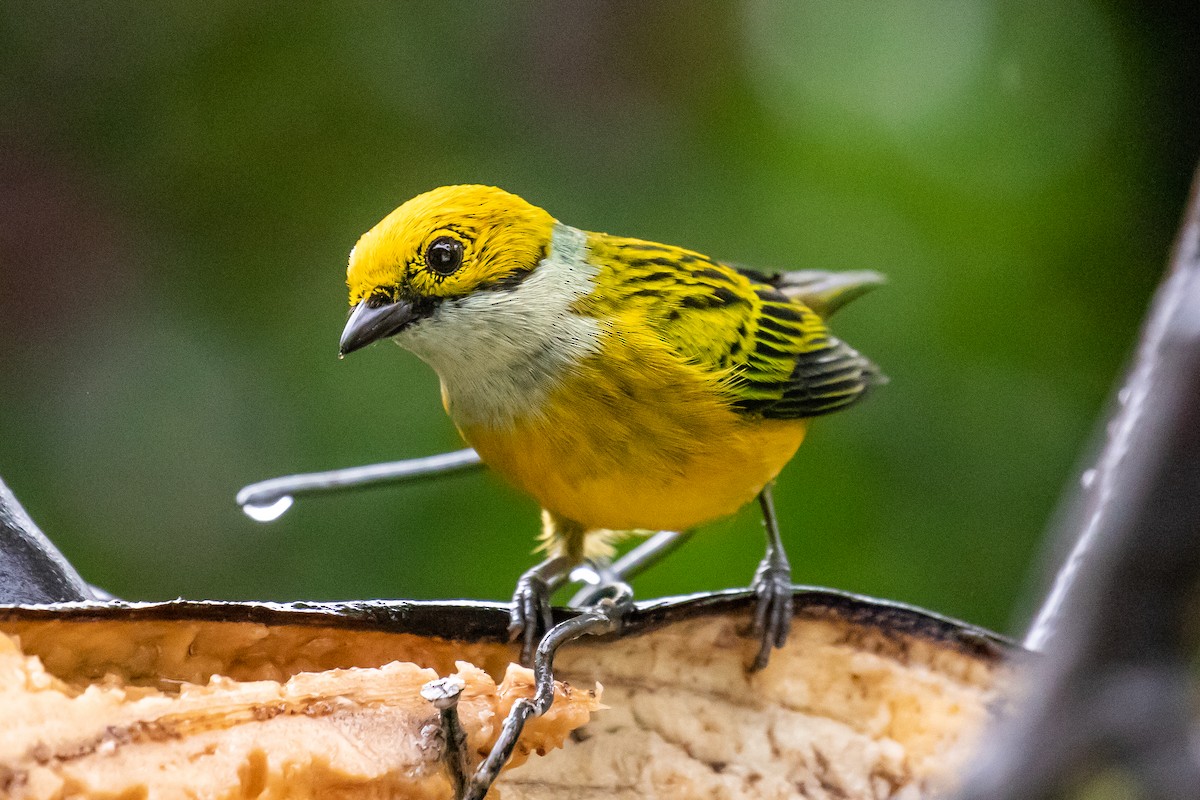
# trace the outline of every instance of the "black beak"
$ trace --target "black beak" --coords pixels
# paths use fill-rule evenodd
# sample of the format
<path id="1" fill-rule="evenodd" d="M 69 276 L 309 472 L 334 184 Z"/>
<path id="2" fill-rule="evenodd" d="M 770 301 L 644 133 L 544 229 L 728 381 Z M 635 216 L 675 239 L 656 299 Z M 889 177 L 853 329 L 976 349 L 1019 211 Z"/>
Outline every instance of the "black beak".
<path id="1" fill-rule="evenodd" d="M 374 342 L 396 335 L 411 323 L 418 315 L 412 304 L 402 301 L 390 303 L 376 299 L 369 299 L 361 302 L 356 306 L 350 316 L 342 334 L 339 345 L 339 355 L 343 356 Z"/>

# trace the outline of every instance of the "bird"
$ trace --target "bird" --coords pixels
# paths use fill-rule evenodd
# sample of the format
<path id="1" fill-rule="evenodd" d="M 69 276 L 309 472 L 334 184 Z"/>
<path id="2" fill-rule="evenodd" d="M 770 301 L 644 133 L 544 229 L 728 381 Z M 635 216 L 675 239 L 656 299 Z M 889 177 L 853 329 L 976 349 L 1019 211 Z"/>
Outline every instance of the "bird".
<path id="1" fill-rule="evenodd" d="M 510 633 L 524 638 L 526 658 L 549 623 L 549 577 L 591 559 L 608 558 L 622 532 L 693 529 L 759 500 L 766 530 L 766 552 L 750 584 L 757 598 L 752 630 L 761 643 L 750 669 L 761 669 L 788 637 L 792 610 L 791 572 L 774 511 L 772 483 L 802 444 L 810 419 L 852 406 L 885 378 L 874 364 L 830 332 L 825 317 L 884 280 L 876 271 L 831 272 L 807 270 L 766 273 L 724 262 L 681 247 L 574 228 L 516 195 L 489 185 L 454 185 L 433 189 L 403 203 L 358 239 L 349 256 L 347 282 L 351 310 L 339 342 L 339 356 L 389 338 L 427 363 L 440 377 L 442 405 L 459 432 L 493 471 L 541 504 L 542 546 L 549 558 L 523 576 L 514 597 Z"/>

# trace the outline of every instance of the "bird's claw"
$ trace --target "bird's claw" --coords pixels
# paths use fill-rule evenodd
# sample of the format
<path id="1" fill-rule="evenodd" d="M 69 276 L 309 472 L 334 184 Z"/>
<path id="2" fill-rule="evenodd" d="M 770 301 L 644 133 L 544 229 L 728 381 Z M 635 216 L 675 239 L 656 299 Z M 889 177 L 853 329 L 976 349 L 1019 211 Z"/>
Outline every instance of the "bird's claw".
<path id="1" fill-rule="evenodd" d="M 541 638 L 553 625 L 550 600 L 552 590 L 546 578 L 532 569 L 520 577 L 513 598 L 508 629 L 509 641 L 515 641 L 523 636 L 521 655 L 521 664 L 532 667 L 534 654 Z"/>
<path id="2" fill-rule="evenodd" d="M 774 559 L 768 558 L 761 563 L 752 580 L 751 587 L 757 598 L 757 602 L 752 630 L 753 635 L 760 640 L 760 649 L 751 668 L 754 672 L 763 669 L 768 663 L 772 649 L 779 648 L 786 643 L 790 630 L 793 612 L 793 594 L 790 565 L 785 561 L 780 562 Z"/>

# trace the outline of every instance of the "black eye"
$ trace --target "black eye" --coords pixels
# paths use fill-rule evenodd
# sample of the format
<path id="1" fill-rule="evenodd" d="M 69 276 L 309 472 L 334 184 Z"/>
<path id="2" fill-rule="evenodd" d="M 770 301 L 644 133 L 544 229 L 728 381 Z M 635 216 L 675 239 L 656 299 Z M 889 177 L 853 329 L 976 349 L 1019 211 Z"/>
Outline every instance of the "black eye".
<path id="1" fill-rule="evenodd" d="M 426 264 L 431 270 L 440 275 L 449 275 L 456 271 L 462 264 L 463 252 L 463 243 L 455 238 L 446 236 L 435 239 L 428 247 L 426 254 Z"/>

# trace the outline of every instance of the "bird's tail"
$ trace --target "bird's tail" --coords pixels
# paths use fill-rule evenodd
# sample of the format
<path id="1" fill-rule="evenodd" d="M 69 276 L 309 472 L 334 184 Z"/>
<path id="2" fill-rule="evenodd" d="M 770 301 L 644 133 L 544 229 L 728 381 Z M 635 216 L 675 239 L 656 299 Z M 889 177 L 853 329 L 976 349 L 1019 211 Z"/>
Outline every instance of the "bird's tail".
<path id="1" fill-rule="evenodd" d="M 886 283 L 886 276 L 878 272 L 867 270 L 840 272 L 816 270 L 782 272 L 775 277 L 775 285 L 781 293 L 805 305 L 825 319 L 848 303 L 880 285 Z M 873 361 L 853 351 L 861 362 L 861 378 L 867 388 L 888 383 L 889 379 Z"/>
<path id="2" fill-rule="evenodd" d="M 825 319 L 846 304 L 886 281 L 885 276 L 880 273 L 868 270 L 844 272 L 835 272 L 815 270 L 805 270 L 779 273 L 772 281 L 778 290 L 791 299 L 799 301 Z"/>

